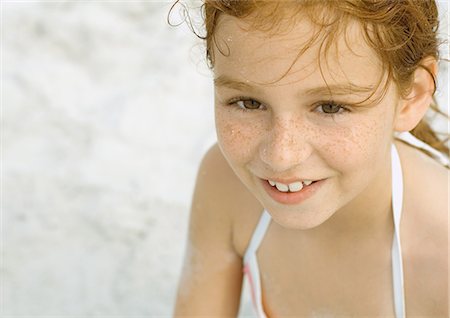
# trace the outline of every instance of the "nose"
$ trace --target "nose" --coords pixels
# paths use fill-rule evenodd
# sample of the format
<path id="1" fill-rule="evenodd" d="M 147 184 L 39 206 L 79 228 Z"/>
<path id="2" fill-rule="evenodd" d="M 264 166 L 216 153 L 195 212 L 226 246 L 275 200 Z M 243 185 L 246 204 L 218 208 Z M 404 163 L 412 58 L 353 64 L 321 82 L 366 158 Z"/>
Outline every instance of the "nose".
<path id="1" fill-rule="evenodd" d="M 259 151 L 261 160 L 270 167 L 271 171 L 278 172 L 288 171 L 305 162 L 310 156 L 312 152 L 312 148 L 308 140 L 307 128 L 298 119 L 292 118 L 275 118 L 270 128 L 262 142 Z"/>

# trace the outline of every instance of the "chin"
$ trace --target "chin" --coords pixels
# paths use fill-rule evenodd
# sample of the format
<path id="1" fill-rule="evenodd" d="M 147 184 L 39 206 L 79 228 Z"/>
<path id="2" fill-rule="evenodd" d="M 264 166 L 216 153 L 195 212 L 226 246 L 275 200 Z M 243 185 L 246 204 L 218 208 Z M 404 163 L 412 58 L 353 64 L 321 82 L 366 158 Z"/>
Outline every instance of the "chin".
<path id="1" fill-rule="evenodd" d="M 322 211 L 319 213 L 316 211 L 298 211 L 292 212 L 278 211 L 275 209 L 268 209 L 269 214 L 271 214 L 272 220 L 281 226 L 287 229 L 296 230 L 306 230 L 313 229 L 320 226 L 328 220 L 335 212 Z"/>

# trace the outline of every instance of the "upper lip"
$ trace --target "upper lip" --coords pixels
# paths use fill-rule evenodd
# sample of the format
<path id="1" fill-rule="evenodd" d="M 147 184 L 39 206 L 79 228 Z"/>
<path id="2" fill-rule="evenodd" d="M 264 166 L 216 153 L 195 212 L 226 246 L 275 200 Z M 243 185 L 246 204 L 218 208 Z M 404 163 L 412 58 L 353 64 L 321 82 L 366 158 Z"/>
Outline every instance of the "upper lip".
<path id="1" fill-rule="evenodd" d="M 317 181 L 320 179 L 302 178 L 290 178 L 286 179 L 278 178 L 268 178 L 263 180 L 269 180 L 280 183 L 285 184 L 290 184 L 296 182 L 307 180 L 313 181 Z"/>

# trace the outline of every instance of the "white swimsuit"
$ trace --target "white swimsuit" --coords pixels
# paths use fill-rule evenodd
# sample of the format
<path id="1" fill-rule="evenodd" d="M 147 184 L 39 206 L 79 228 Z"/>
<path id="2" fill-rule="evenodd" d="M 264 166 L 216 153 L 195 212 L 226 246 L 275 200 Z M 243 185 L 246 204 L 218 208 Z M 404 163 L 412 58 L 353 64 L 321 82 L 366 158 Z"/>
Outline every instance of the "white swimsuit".
<path id="1" fill-rule="evenodd" d="M 400 159 L 396 147 L 392 143 L 391 150 L 392 180 L 392 204 L 394 227 L 395 228 L 392 249 L 392 270 L 394 297 L 394 307 L 396 318 L 405 317 L 405 304 L 402 257 L 400 238 L 400 223 L 402 211 L 403 197 L 403 177 Z M 247 278 L 249 283 L 252 301 L 256 312 L 259 318 L 266 318 L 262 303 L 261 283 L 258 262 L 256 253 L 263 239 L 271 221 L 271 215 L 264 210 L 253 234 L 243 260 L 244 269 L 244 274 Z M 425 143 L 416 138 L 411 133 L 400 133 L 395 137 L 414 146 L 425 150 L 432 154 L 436 159 L 444 165 L 449 165 L 449 161 L 447 157 Z"/>

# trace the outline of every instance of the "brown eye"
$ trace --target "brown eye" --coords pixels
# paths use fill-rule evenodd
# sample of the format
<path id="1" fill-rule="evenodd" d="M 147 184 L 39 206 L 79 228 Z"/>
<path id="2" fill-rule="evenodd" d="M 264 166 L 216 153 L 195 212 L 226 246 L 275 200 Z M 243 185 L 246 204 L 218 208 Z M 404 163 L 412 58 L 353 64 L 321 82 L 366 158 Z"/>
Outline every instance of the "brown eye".
<path id="1" fill-rule="evenodd" d="M 251 99 L 247 99 L 249 100 L 241 100 L 236 102 L 236 103 L 240 108 L 244 109 L 255 110 L 260 108 L 261 107 L 261 103 Z"/>
<path id="2" fill-rule="evenodd" d="M 341 111 L 341 109 L 344 109 L 341 106 L 333 102 L 327 102 L 329 103 L 324 103 L 319 106 L 322 110 L 323 113 L 330 114 L 335 114 Z"/>

